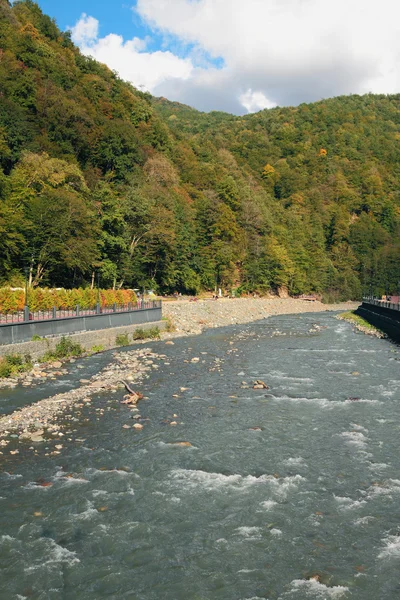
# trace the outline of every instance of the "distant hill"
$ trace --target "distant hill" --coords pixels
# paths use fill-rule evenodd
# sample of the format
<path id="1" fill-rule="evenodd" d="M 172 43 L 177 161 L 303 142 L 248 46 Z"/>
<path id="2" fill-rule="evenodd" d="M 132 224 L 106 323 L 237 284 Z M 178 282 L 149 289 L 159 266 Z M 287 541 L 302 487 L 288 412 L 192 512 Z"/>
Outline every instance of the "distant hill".
<path id="1" fill-rule="evenodd" d="M 358 298 L 366 290 L 396 292 L 400 275 L 400 95 L 375 95 L 340 97 L 294 108 L 277 108 L 238 118 L 222 112 L 202 113 L 183 105 L 141 92 L 122 80 L 105 66 L 83 55 L 34 2 L 27 0 L 10 5 L 7 0 L 0 1 L 0 282 L 20 282 L 27 267 L 35 284 L 74 286 L 90 282 L 95 271 L 100 273 L 102 285 L 145 286 L 165 292 L 179 291 L 192 293 L 217 287 L 263 292 L 286 287 L 291 294 L 317 292 L 331 299 Z"/>

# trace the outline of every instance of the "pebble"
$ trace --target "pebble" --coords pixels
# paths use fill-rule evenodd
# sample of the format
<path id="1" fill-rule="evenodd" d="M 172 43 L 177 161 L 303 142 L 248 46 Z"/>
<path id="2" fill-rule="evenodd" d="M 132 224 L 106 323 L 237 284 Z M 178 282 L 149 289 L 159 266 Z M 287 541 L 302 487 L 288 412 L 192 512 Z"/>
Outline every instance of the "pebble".
<path id="1" fill-rule="evenodd" d="M 192 447 L 192 445 L 190 442 L 184 441 L 180 441 L 182 442 L 169 442 L 168 444 L 173 446 L 182 447 Z"/>

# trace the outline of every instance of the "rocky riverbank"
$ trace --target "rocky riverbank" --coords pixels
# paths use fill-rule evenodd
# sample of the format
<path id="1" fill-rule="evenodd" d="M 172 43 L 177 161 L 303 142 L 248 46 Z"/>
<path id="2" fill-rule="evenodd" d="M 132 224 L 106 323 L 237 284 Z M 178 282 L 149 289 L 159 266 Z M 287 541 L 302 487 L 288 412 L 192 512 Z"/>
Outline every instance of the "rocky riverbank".
<path id="1" fill-rule="evenodd" d="M 150 349 L 142 347 L 136 350 L 115 352 L 109 365 L 89 380 L 81 379 L 79 388 L 47 398 L 0 418 L 0 451 L 10 445 L 10 453 L 19 453 L 12 441 L 35 443 L 64 436 L 60 422 L 75 418 L 68 414 L 73 408 L 78 409 L 91 402 L 91 396 L 101 391 L 107 391 L 112 394 L 122 387 L 121 379 L 136 385 L 149 375 L 150 371 L 158 368 L 156 361 L 163 360 L 166 356 L 153 353 Z M 172 343 L 171 338 L 199 334 L 205 329 L 252 322 L 274 315 L 332 311 L 354 309 L 358 304 L 352 303 L 331 305 L 292 299 L 245 299 L 200 300 L 195 302 L 181 301 L 165 303 L 163 309 L 164 315 L 170 322 L 170 327 L 160 335 L 168 343 Z M 60 361 L 43 365 L 37 364 L 32 372 L 22 375 L 20 379 L 8 382 L 13 387 L 18 384 L 28 386 L 49 378 L 54 379 L 58 376 L 66 373 L 64 366 Z M 58 453 L 57 449 L 52 451 Z"/>
<path id="2" fill-rule="evenodd" d="M 9 438 L 0 440 L 0 447 L 5 448 L 14 440 L 37 443 L 43 441 L 49 437 L 64 437 L 63 426 L 56 421 L 60 420 L 65 421 L 74 417 L 66 414 L 71 407 L 80 408 L 91 401 L 91 397 L 100 391 L 107 391 L 112 394 L 125 385 L 120 380 L 124 380 L 135 386 L 148 377 L 151 370 L 159 368 L 155 361 L 166 357 L 154 353 L 148 348 L 114 353 L 112 362 L 89 380 L 82 379 L 80 387 L 65 393 L 56 395 L 25 407 L 11 414 L 0 418 L 0 438 Z M 14 449 L 11 453 L 16 453 L 19 451 Z"/>
<path id="3" fill-rule="evenodd" d="M 363 318 L 351 311 L 350 311 L 337 315 L 337 319 L 344 320 L 348 322 L 357 330 L 367 335 L 379 338 L 387 338 L 386 334 L 375 327 L 363 319 Z"/>
<path id="4" fill-rule="evenodd" d="M 205 329 L 246 323 L 263 319 L 274 315 L 332 311 L 346 311 L 355 309 L 359 303 L 352 302 L 330 305 L 317 301 L 313 302 L 290 298 L 285 299 L 275 298 L 240 298 L 236 299 L 229 299 L 185 301 L 164 302 L 163 307 L 163 315 L 171 320 L 175 327 L 175 335 L 184 335 L 199 334 Z"/>

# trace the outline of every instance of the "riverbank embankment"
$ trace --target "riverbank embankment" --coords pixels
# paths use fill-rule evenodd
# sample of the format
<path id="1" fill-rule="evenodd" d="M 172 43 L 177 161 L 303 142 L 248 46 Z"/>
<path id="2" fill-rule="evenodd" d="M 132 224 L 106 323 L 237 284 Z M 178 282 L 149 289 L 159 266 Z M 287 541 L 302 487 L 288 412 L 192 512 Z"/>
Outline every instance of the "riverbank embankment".
<path id="1" fill-rule="evenodd" d="M 145 323 L 139 325 L 135 324 L 91 331 L 85 331 L 68 335 L 68 338 L 75 344 L 79 344 L 85 351 L 90 352 L 94 349 L 108 350 L 113 349 L 118 347 L 117 338 L 121 335 L 127 335 L 130 342 L 133 342 L 135 333 L 139 330 L 145 330 L 157 328 L 161 331 L 166 327 L 166 321 L 157 321 L 153 322 Z M 39 361 L 46 353 L 54 351 L 62 336 L 55 336 L 53 337 L 47 337 L 32 341 L 5 345 L 0 345 L 0 357 L 10 354 L 29 355 L 33 361 Z"/>
<path id="2" fill-rule="evenodd" d="M 194 302 L 180 301 L 165 303 L 163 309 L 164 315 L 169 321 L 164 321 L 168 328 L 160 334 L 162 339 L 169 340 L 173 338 L 199 334 L 206 329 L 253 322 L 275 315 L 288 314 L 317 313 L 329 311 L 350 310 L 356 308 L 358 304 L 351 302 L 341 304 L 329 305 L 292 299 L 264 299 L 220 299 L 216 301 L 207 300 Z M 150 349 L 132 351 L 127 362 L 125 351 L 115 352 L 109 366 L 89 381 L 81 381 L 81 386 L 62 394 L 48 398 L 10 414 L 0 419 L 0 437 L 6 436 L 12 431 L 17 430 L 19 434 L 26 434 L 28 430 L 36 431 L 45 428 L 59 420 L 60 414 L 95 393 L 106 390 L 114 392 L 121 386 L 120 379 L 124 377 L 136 383 L 140 381 L 144 372 L 142 363 L 155 358 Z M 113 344 L 114 334 L 110 329 L 98 334 L 110 336 L 108 341 Z M 129 373 L 119 370 L 121 359 Z"/>
<path id="3" fill-rule="evenodd" d="M 176 330 L 175 335 L 186 335 L 199 334 L 206 328 L 222 327 L 237 324 L 243 324 L 282 314 L 294 314 L 333 311 L 344 311 L 353 310 L 360 306 L 358 302 L 348 302 L 337 304 L 324 304 L 318 301 L 308 301 L 290 298 L 285 299 L 275 298 L 239 298 L 235 299 L 202 300 L 192 301 L 181 300 L 163 303 L 163 316 L 171 320 Z"/>

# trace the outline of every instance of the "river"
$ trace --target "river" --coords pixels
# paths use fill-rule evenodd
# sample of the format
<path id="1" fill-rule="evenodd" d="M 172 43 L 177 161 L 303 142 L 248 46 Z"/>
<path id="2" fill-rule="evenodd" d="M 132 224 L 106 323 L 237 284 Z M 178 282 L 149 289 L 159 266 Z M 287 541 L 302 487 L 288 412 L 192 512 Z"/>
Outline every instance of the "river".
<path id="1" fill-rule="evenodd" d="M 0 600 L 200 600 L 311 599 L 392 600 L 400 597 L 400 351 L 393 343 L 353 332 L 352 327 L 329 313 L 278 316 L 252 324 L 209 330 L 201 336 L 176 339 L 173 346 L 158 341 L 147 345 L 167 357 L 140 388 L 149 399 L 138 404 L 145 428 L 141 431 L 122 428 L 135 422 L 127 406 L 119 404 L 123 394 L 100 394 L 69 423 L 59 456 L 46 456 L 46 444 L 36 455 L 23 448 L 18 456 L 1 456 L 0 489 Z M 111 353 L 76 362 L 73 372 L 57 385 L 57 392 L 111 360 Z M 10 408 L 27 400 L 54 394 L 54 383 L 48 382 L 34 391 L 18 390 L 10 396 Z M 270 390 L 252 390 L 255 379 L 264 380 Z M 170 443 L 188 441 L 191 446 Z"/>

